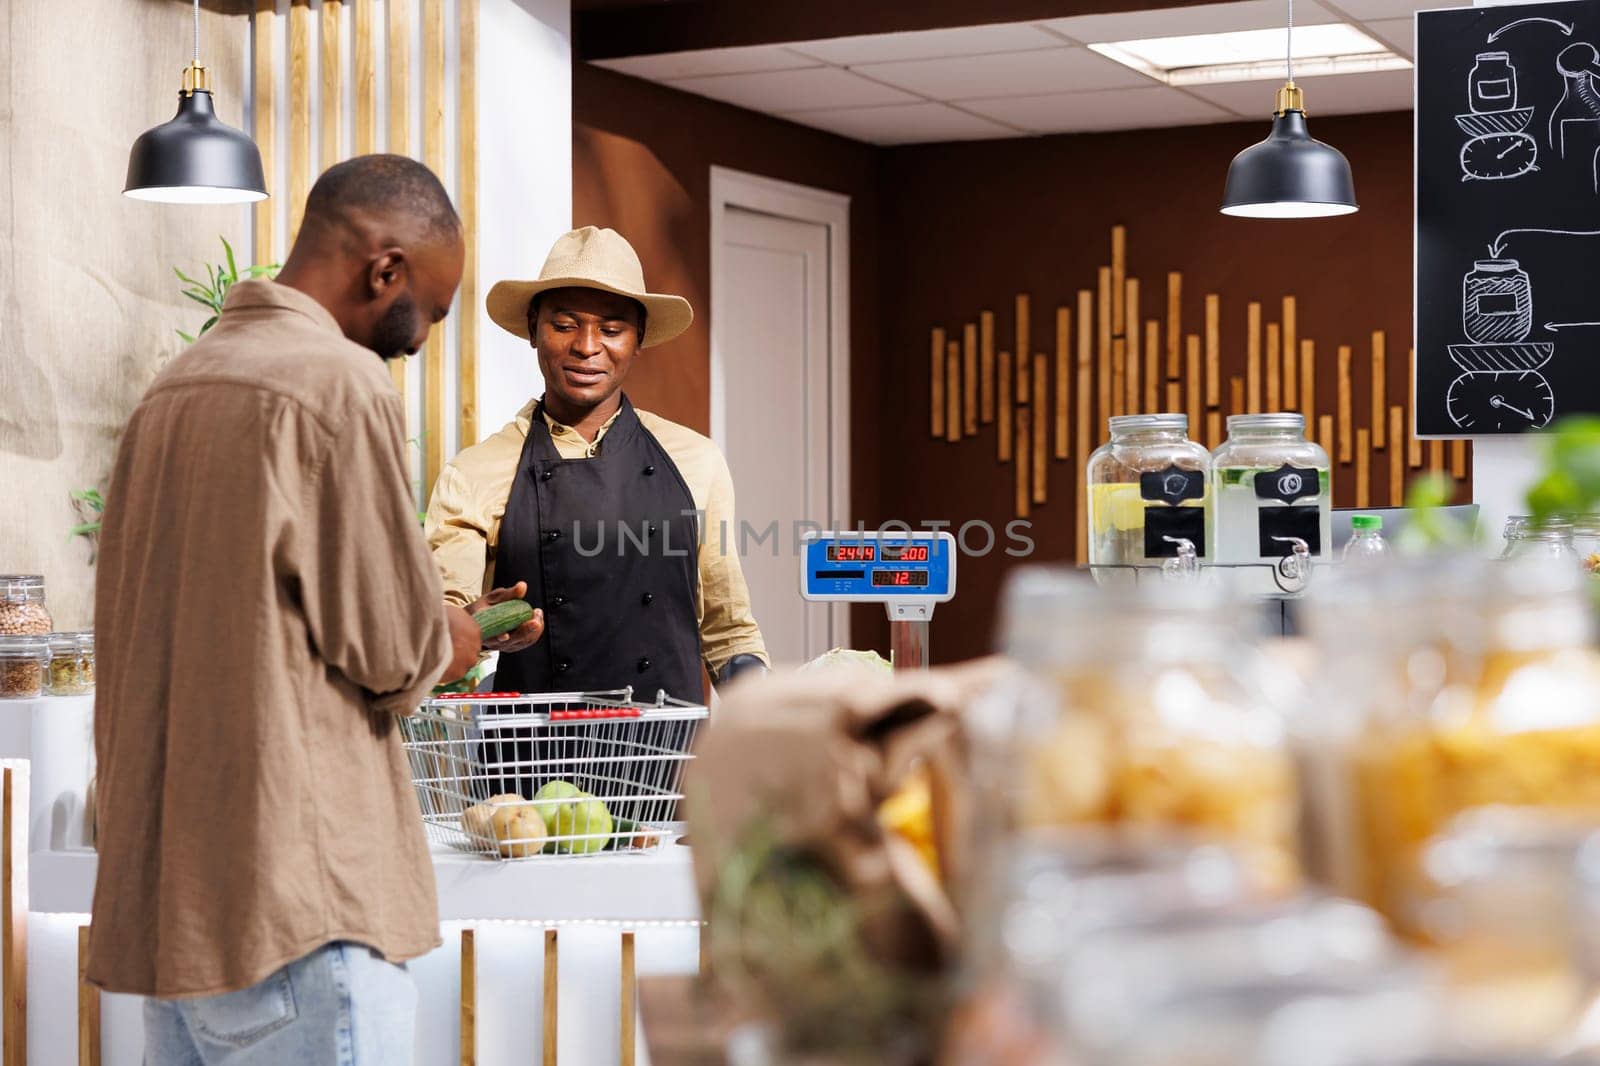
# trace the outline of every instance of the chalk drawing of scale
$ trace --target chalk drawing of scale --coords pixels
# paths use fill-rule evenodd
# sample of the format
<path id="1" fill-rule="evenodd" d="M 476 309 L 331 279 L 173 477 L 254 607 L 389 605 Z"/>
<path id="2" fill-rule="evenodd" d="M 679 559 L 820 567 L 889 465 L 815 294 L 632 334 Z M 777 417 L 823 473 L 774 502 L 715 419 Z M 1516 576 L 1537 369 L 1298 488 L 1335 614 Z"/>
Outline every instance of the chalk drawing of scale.
<path id="1" fill-rule="evenodd" d="M 1507 432 L 1542 428 L 1550 423 L 1556 411 L 1556 398 L 1548 380 L 1540 371 L 1553 359 L 1555 342 L 1529 341 L 1534 326 L 1532 281 L 1516 259 L 1504 257 L 1507 239 L 1520 234 L 1571 238 L 1600 237 L 1600 230 L 1576 231 L 1536 228 L 1516 228 L 1502 231 L 1489 246 L 1490 258 L 1477 260 L 1462 281 L 1462 330 L 1470 343 L 1448 345 L 1449 355 L 1461 373 L 1447 391 L 1447 414 L 1458 429 L 1481 432 Z M 1544 322 L 1544 329 L 1552 333 L 1575 328 L 1600 327 L 1600 321 L 1572 322 Z"/>

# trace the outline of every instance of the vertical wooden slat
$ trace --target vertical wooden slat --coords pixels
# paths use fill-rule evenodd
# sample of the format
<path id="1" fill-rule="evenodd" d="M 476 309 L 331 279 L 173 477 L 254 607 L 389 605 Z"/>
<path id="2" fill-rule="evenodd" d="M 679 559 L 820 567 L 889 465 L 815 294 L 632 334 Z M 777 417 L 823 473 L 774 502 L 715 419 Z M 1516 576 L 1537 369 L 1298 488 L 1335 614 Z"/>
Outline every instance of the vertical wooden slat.
<path id="1" fill-rule="evenodd" d="M 1317 442 L 1330 457 L 1335 456 L 1334 417 L 1330 414 L 1317 415 Z"/>
<path id="2" fill-rule="evenodd" d="M 1160 394 L 1161 372 L 1159 322 L 1154 317 L 1145 323 L 1144 360 L 1144 405 L 1145 413 L 1157 413 L 1160 407 Z"/>
<path id="3" fill-rule="evenodd" d="M 1019 365 L 1025 364 L 1031 351 L 1031 307 L 1029 294 L 1016 294 L 1014 308 L 1016 322 L 1015 327 L 1015 357 Z M 1026 402 L 1026 397 L 1018 393 L 1017 400 L 1019 406 Z"/>
<path id="4" fill-rule="evenodd" d="M 1117 337 L 1112 340 L 1111 411 L 1113 415 L 1125 414 L 1127 359 L 1127 346 L 1125 338 Z"/>
<path id="5" fill-rule="evenodd" d="M 1181 375 L 1182 344 L 1181 323 L 1182 277 L 1181 272 L 1170 272 L 1168 276 L 1166 337 L 1167 345 L 1167 360 L 1166 375 L 1168 379 L 1175 379 Z"/>
<path id="6" fill-rule="evenodd" d="M 542 1066 L 557 1066 L 558 987 L 559 977 L 558 952 L 558 933 L 554 928 L 545 931 L 542 1015 Z M 702 939 L 706 935 L 702 929 Z"/>
<path id="7" fill-rule="evenodd" d="M 1126 321 L 1125 294 L 1124 286 L 1126 278 L 1126 226 L 1117 225 L 1112 227 L 1111 298 L 1111 313 L 1110 330 L 1115 337 L 1124 334 Z"/>
<path id="8" fill-rule="evenodd" d="M 946 344 L 945 413 L 945 439 L 949 442 L 959 442 L 961 435 L 960 344 L 952 339 Z"/>
<path id="9" fill-rule="evenodd" d="M 1408 369 L 1407 380 L 1408 390 L 1407 403 L 1405 409 L 1407 417 L 1404 427 L 1407 441 L 1407 465 L 1413 469 L 1420 468 L 1423 462 L 1422 443 L 1416 436 L 1414 425 L 1416 406 L 1415 386 L 1416 368 L 1415 350 L 1411 349 L 1408 354 Z"/>
<path id="10" fill-rule="evenodd" d="M 1372 405 L 1371 409 L 1373 446 L 1380 449 L 1387 447 L 1386 423 L 1387 419 L 1387 402 L 1386 339 L 1384 331 L 1373 331 L 1371 338 L 1372 355 L 1371 374 Z"/>
<path id="11" fill-rule="evenodd" d="M 1028 395 L 1027 367 L 1029 360 L 1025 357 L 1019 357 L 1017 361 L 1020 368 L 1018 382 L 1019 394 L 1016 412 L 1015 455 L 1014 464 L 1015 514 L 1016 518 L 1026 518 L 1030 515 L 1031 488 L 1030 484 L 1031 466 L 1030 446 L 1032 427 L 1030 405 L 1022 401 L 1024 395 Z"/>
<path id="12" fill-rule="evenodd" d="M 1181 382 L 1177 380 L 1167 382 L 1166 393 L 1167 404 L 1165 410 L 1172 413 L 1184 413 L 1186 409 Z"/>
<path id="13" fill-rule="evenodd" d="M 1403 424 L 1404 410 L 1401 406 L 1395 405 L 1389 408 L 1388 416 L 1389 430 L 1389 498 L 1391 507 L 1403 506 L 1405 477 L 1404 468 L 1404 435 Z"/>
<path id="14" fill-rule="evenodd" d="M 343 0 L 323 0 L 320 13 L 319 41 L 320 47 L 320 144 L 318 162 L 319 173 L 342 158 L 340 136 L 342 125 L 343 85 L 341 15 Z"/>
<path id="15" fill-rule="evenodd" d="M 1356 431 L 1355 455 L 1356 469 L 1356 492 L 1355 507 L 1363 509 L 1370 508 L 1370 487 L 1371 434 L 1369 428 L 1363 427 Z"/>
<path id="16" fill-rule="evenodd" d="M 27 890 L 26 833 L 27 808 L 26 777 L 20 780 L 12 767 L 6 767 L 0 780 L 0 876 L 0 992 L 3 996 L 3 1045 L 0 1051 L 5 1066 L 28 1066 L 26 1039 L 27 1021 L 26 977 L 28 894 Z"/>
<path id="17" fill-rule="evenodd" d="M 985 425 L 995 421 L 995 383 L 994 314 L 988 310 L 980 312 L 979 333 L 979 372 L 980 418 Z"/>
<path id="18" fill-rule="evenodd" d="M 1350 463 L 1353 457 L 1353 446 L 1351 365 L 1352 351 L 1350 347 L 1342 345 L 1338 347 L 1338 394 L 1337 399 L 1338 439 L 1338 462 L 1343 463 Z"/>
<path id="19" fill-rule="evenodd" d="M 1266 327 L 1265 370 L 1265 400 L 1264 411 L 1277 412 L 1282 410 L 1280 328 L 1278 323 L 1269 323 Z"/>
<path id="20" fill-rule="evenodd" d="M 1102 441 L 1107 430 L 1103 423 L 1096 424 L 1093 407 L 1092 361 L 1094 298 L 1089 290 L 1079 290 L 1077 304 L 1077 412 L 1080 442 L 1090 439 L 1095 442 Z M 1088 453 L 1081 445 L 1077 457 L 1080 464 L 1087 461 Z"/>
<path id="21" fill-rule="evenodd" d="M 1203 385 L 1201 357 L 1201 338 L 1195 334 L 1190 334 L 1186 339 L 1186 367 L 1185 380 L 1187 403 L 1186 407 L 1191 435 L 1198 435 L 1203 431 L 1202 411 Z"/>
<path id="22" fill-rule="evenodd" d="M 1284 296 L 1282 304 L 1282 335 L 1284 366 L 1283 389 L 1283 408 L 1287 411 L 1298 410 L 1299 400 L 1298 374 L 1297 369 L 1299 350 L 1297 330 L 1297 305 L 1295 296 Z"/>
<path id="23" fill-rule="evenodd" d="M 968 436 L 975 436 L 978 430 L 978 405 L 977 324 L 969 323 L 964 326 L 963 338 L 963 433 Z"/>
<path id="24" fill-rule="evenodd" d="M 410 155 L 410 79 L 411 41 L 409 15 L 410 3 L 393 2 L 384 4 L 387 15 L 387 106 L 388 124 L 386 148 L 389 153 Z M 391 359 L 388 364 L 398 390 L 406 396 L 406 359 Z"/>
<path id="25" fill-rule="evenodd" d="M 253 60 L 253 98 L 258 101 L 274 100 L 274 68 L 272 43 L 276 30 L 276 8 L 274 0 L 255 0 Z M 276 158 L 275 145 L 275 108 L 271 106 L 255 106 L 253 110 L 254 139 L 260 154 L 269 193 L 274 191 Z M 253 208 L 254 238 L 254 262 L 264 264 L 276 262 L 274 215 L 275 200 L 270 198 L 256 202 Z"/>
<path id="26" fill-rule="evenodd" d="M 78 927 L 78 989 L 77 1000 L 78 1066 L 101 1066 L 101 1006 L 99 989 L 88 982 L 86 977 L 90 929 L 88 925 Z"/>
<path id="27" fill-rule="evenodd" d="M 1055 384 L 1055 432 L 1054 455 L 1056 459 L 1067 459 L 1070 454 L 1069 423 L 1069 384 L 1073 371 L 1071 360 L 1071 312 L 1068 307 L 1057 307 L 1056 318 Z"/>
<path id="28" fill-rule="evenodd" d="M 1006 462 L 1011 459 L 1013 443 L 1012 428 L 1013 420 L 1012 377 L 1012 363 L 1011 354 L 1007 351 L 1001 351 L 998 358 L 998 382 L 999 400 L 997 441 L 999 462 Z"/>
<path id="29" fill-rule="evenodd" d="M 1126 280 L 1125 287 L 1126 387 L 1125 407 L 1128 413 L 1141 413 L 1141 379 L 1142 369 L 1141 336 L 1139 316 L 1140 288 L 1138 278 Z"/>
<path id="30" fill-rule="evenodd" d="M 637 986 L 635 948 L 635 932 L 626 931 L 621 934 L 621 1049 L 620 1066 L 635 1066 L 637 1038 L 636 1027 L 637 1012 L 636 1001 Z"/>
<path id="31" fill-rule="evenodd" d="M 1096 342 L 1098 418 L 1101 425 L 1105 425 L 1113 413 L 1111 401 L 1112 387 L 1112 321 L 1112 302 L 1111 267 L 1100 267 L 1098 273 L 1098 289 Z"/>
<path id="32" fill-rule="evenodd" d="M 459 63 L 458 92 L 458 179 L 457 200 L 462 220 L 466 251 L 458 304 L 460 311 L 458 363 L 459 448 L 467 448 L 478 441 L 478 335 L 477 260 L 479 232 L 478 219 L 478 147 L 477 102 L 478 0 L 458 0 L 457 7 Z"/>
<path id="33" fill-rule="evenodd" d="M 1428 466 L 1433 472 L 1442 473 L 1445 469 L 1445 450 L 1443 440 L 1430 440 L 1428 446 Z"/>
<path id="34" fill-rule="evenodd" d="M 1243 377 L 1239 375 L 1231 375 L 1229 381 L 1229 404 L 1227 414 L 1246 414 L 1245 395 L 1245 382 Z"/>
<path id="35" fill-rule="evenodd" d="M 476 1021 L 476 969 L 475 930 L 463 929 L 460 935 L 460 995 L 459 1014 L 460 1036 L 460 1066 L 475 1066 L 477 1058 Z"/>
<path id="36" fill-rule="evenodd" d="M 289 11 L 289 48 L 288 63 L 290 83 L 289 108 L 289 243 L 293 244 L 302 220 L 305 202 L 310 185 L 311 121 L 311 13 L 308 0 L 291 0 Z"/>
<path id="37" fill-rule="evenodd" d="M 1465 478 L 1467 473 L 1467 442 L 1463 440 L 1453 440 L 1451 444 L 1451 475 L 1458 480 Z"/>
<path id="38" fill-rule="evenodd" d="M 1048 434 L 1051 425 L 1048 417 L 1047 372 L 1047 357 L 1043 352 L 1035 354 L 1033 372 L 1032 437 L 1032 496 L 1034 504 L 1046 503 L 1047 484 Z M 1064 424 L 1060 426 L 1061 436 L 1065 434 Z M 1057 410 L 1064 416 L 1064 406 Z"/>
<path id="39" fill-rule="evenodd" d="M 1300 391 L 1301 409 L 1305 416 L 1308 427 L 1314 423 L 1318 415 L 1316 404 L 1316 370 L 1315 347 L 1313 340 L 1305 339 L 1300 342 L 1300 369 L 1301 387 Z"/>
<path id="40" fill-rule="evenodd" d="M 1214 409 L 1206 412 L 1206 429 L 1205 440 L 1207 449 L 1214 450 L 1221 446 L 1223 439 L 1223 418 L 1220 411 Z"/>
<path id="41" fill-rule="evenodd" d="M 1262 409 L 1261 366 L 1261 305 L 1257 302 L 1249 302 L 1247 309 L 1246 367 L 1247 413 L 1260 413 Z"/>
<path id="42" fill-rule="evenodd" d="M 444 173 L 445 29 L 444 0 L 423 0 L 423 161 L 437 176 Z M 445 334 L 441 325 L 435 324 L 430 331 L 424 352 L 424 446 L 425 468 L 424 497 L 429 496 L 445 461 L 444 394 L 446 360 Z"/>
<path id="43" fill-rule="evenodd" d="M 1089 308 L 1089 293 L 1080 290 L 1078 308 L 1079 318 L 1076 363 L 1076 449 L 1074 460 L 1076 490 L 1075 499 L 1075 557 L 1079 563 L 1087 563 L 1087 478 L 1086 467 L 1094 438 L 1090 435 L 1105 431 L 1093 426 L 1091 387 L 1090 338 L 1085 311 Z"/>
<path id="44" fill-rule="evenodd" d="M 933 438 L 943 438 L 945 433 L 945 420 L 946 406 L 944 394 L 945 374 L 944 360 L 945 356 L 945 330 L 941 327 L 936 327 L 931 330 L 930 347 L 931 408 L 930 426 Z"/>
<path id="45" fill-rule="evenodd" d="M 377 113 L 375 0 L 354 0 L 354 60 L 355 72 L 354 95 L 354 153 L 358 155 L 371 154 L 377 150 Z"/>
<path id="46" fill-rule="evenodd" d="M 1220 295 L 1208 294 L 1205 298 L 1204 352 L 1205 366 L 1205 403 L 1209 406 L 1218 406 L 1221 402 L 1220 349 Z"/>

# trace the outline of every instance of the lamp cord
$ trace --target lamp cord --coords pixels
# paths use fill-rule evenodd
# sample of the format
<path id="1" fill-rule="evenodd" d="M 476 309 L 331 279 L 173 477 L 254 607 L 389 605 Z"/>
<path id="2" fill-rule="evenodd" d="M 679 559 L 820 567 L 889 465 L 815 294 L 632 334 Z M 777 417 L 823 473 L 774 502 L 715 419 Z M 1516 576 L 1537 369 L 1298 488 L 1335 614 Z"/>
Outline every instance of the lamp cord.
<path id="1" fill-rule="evenodd" d="M 1293 53 L 1292 46 L 1293 24 L 1293 0 L 1288 0 L 1288 13 L 1287 36 L 1288 53 L 1287 58 L 1287 79 L 1289 83 L 1293 84 Z"/>
<path id="2" fill-rule="evenodd" d="M 199 0 L 194 0 L 193 11 L 193 39 L 194 65 L 199 66 L 200 50 L 200 23 Z"/>

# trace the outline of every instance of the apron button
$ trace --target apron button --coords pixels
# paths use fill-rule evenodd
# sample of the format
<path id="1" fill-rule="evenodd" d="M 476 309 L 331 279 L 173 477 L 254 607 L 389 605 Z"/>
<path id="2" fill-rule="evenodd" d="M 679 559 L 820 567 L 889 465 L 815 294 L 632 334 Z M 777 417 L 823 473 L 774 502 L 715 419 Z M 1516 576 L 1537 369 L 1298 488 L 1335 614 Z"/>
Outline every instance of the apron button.
<path id="1" fill-rule="evenodd" d="M 652 664 L 650 658 L 641 658 L 638 662 L 637 666 L 640 673 L 646 672 L 650 669 Z"/>
<path id="2" fill-rule="evenodd" d="M 641 596 L 641 604 L 644 606 L 648 606 L 652 603 L 654 598 L 652 593 L 647 592 Z"/>
<path id="3" fill-rule="evenodd" d="M 647 465 L 643 470 L 644 476 L 652 476 L 655 472 L 655 467 L 652 465 Z"/>
<path id="4" fill-rule="evenodd" d="M 558 540 L 561 535 L 559 530 L 550 530 L 544 534 L 546 542 L 554 542 Z"/>
<path id="5" fill-rule="evenodd" d="M 553 469 L 546 469 L 541 475 L 541 480 L 548 482 L 553 478 L 554 473 Z"/>
<path id="6" fill-rule="evenodd" d="M 555 664 L 556 671 L 559 673 L 564 673 L 568 671 L 570 667 L 570 661 L 563 659 Z"/>

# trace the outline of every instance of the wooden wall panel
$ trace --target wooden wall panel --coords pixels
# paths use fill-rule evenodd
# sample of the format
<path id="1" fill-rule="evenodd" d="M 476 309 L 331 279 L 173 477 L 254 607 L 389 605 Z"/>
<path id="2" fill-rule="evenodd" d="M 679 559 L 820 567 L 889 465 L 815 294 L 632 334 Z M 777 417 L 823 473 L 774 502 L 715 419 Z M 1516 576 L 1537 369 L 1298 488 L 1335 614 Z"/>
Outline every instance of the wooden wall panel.
<path id="1" fill-rule="evenodd" d="M 958 442 L 961 438 L 961 385 L 960 346 L 958 342 L 951 340 L 946 345 L 945 404 L 945 439 L 949 442 Z M 1019 403 L 1022 398 L 1019 392 Z"/>
<path id="2" fill-rule="evenodd" d="M 1112 261 L 1110 269 L 1111 301 L 1109 328 L 1112 335 L 1122 336 L 1126 328 L 1125 286 L 1126 276 L 1126 226 L 1116 225 L 1112 227 Z"/>
<path id="3" fill-rule="evenodd" d="M 253 62 L 254 91 L 257 99 L 272 99 L 275 88 L 272 42 L 277 18 L 275 0 L 255 0 Z M 261 156 L 269 194 L 276 194 L 275 108 L 269 107 L 254 107 L 254 138 Z M 253 207 L 254 262 L 265 264 L 277 262 L 275 231 L 274 198 L 258 201 Z"/>
<path id="4" fill-rule="evenodd" d="M 1246 359 L 1246 371 L 1247 409 L 1248 413 L 1260 413 L 1262 409 L 1261 325 L 1261 304 L 1252 301 L 1247 308 Z"/>
<path id="5" fill-rule="evenodd" d="M 1047 437 L 1050 427 L 1047 388 L 1047 356 L 1041 352 L 1035 354 L 1033 369 L 1032 440 L 1031 444 L 1032 466 L 1032 499 L 1035 504 L 1047 503 L 1047 463 L 1049 456 Z M 1065 403 L 1059 409 L 1059 432 L 1065 436 Z"/>
<path id="6" fill-rule="evenodd" d="M 1284 365 L 1283 384 L 1283 410 L 1297 410 L 1299 397 L 1297 367 L 1299 350 L 1298 345 L 1298 311 L 1296 298 L 1292 295 L 1283 297 L 1281 315 Z"/>
<path id="7" fill-rule="evenodd" d="M 1176 379 L 1181 373 L 1182 342 L 1181 321 L 1182 278 L 1181 272 L 1169 272 L 1168 278 L 1167 319 L 1166 325 L 1167 335 L 1167 361 L 1166 374 L 1169 379 Z"/>
<path id="8" fill-rule="evenodd" d="M 457 394 L 459 411 L 458 441 L 462 449 L 478 442 L 478 279 L 477 274 L 478 232 L 478 176 L 477 72 L 479 0 L 457 0 L 459 64 L 458 91 L 458 142 L 459 182 L 456 200 L 462 220 L 467 249 L 458 302 L 460 309 Z"/>
<path id="9" fill-rule="evenodd" d="M 1138 278 L 1127 279 L 1125 296 L 1126 374 L 1126 395 L 1125 406 L 1128 413 L 1140 413 L 1142 409 L 1141 398 L 1142 365 L 1141 332 L 1139 316 L 1140 284 Z"/>
<path id="10" fill-rule="evenodd" d="M 1205 403 L 1209 406 L 1219 406 L 1221 402 L 1221 386 L 1220 295 L 1210 294 L 1205 299 Z"/>
<path id="11" fill-rule="evenodd" d="M 985 425 L 995 421 L 994 314 L 990 311 L 981 311 L 979 325 L 979 374 L 980 418 Z"/>
<path id="12" fill-rule="evenodd" d="M 1157 413 L 1160 408 L 1160 326 L 1157 320 L 1152 318 L 1145 323 L 1143 386 L 1144 390 L 1143 406 L 1146 413 Z"/>
<path id="13" fill-rule="evenodd" d="M 289 243 L 292 247 L 300 225 L 311 178 L 311 61 L 312 57 L 310 0 L 292 0 L 289 10 L 289 203 Z"/>
<path id="14" fill-rule="evenodd" d="M 341 148 L 341 138 L 344 84 L 341 16 L 343 0 L 323 0 L 320 11 L 319 41 L 320 45 L 319 93 L 320 137 L 317 173 L 344 158 Z"/>
<path id="15" fill-rule="evenodd" d="M 1013 443 L 1013 403 L 1012 392 L 1013 384 L 1012 357 L 1008 351 L 1001 351 L 998 356 L 998 394 L 997 459 L 1002 463 L 1010 461 Z"/>
<path id="16" fill-rule="evenodd" d="M 1355 451 L 1356 477 L 1355 507 L 1365 509 L 1371 507 L 1371 481 L 1370 477 L 1371 453 L 1371 433 L 1368 427 L 1363 427 L 1356 431 Z"/>
<path id="17" fill-rule="evenodd" d="M 1073 373 L 1071 357 L 1071 310 L 1066 307 L 1058 307 L 1056 313 L 1055 386 L 1054 453 L 1055 459 L 1067 459 L 1071 452 L 1071 442 L 1069 436 L 1069 382 Z"/>
<path id="18" fill-rule="evenodd" d="M 944 394 L 945 388 L 945 369 L 944 364 L 946 345 L 944 327 L 933 327 L 930 336 L 930 402 L 930 430 L 933 437 L 942 439 L 945 434 L 945 424 L 946 406 Z"/>
<path id="19" fill-rule="evenodd" d="M 87 981 L 87 967 L 90 926 L 84 925 L 78 928 L 78 991 L 77 996 L 78 1066 L 101 1066 L 102 1059 L 101 1012 L 100 989 Z"/>
<path id="20" fill-rule="evenodd" d="M 1404 431 L 1403 427 L 1404 409 L 1400 406 L 1391 406 L 1388 411 L 1389 493 L 1390 507 L 1399 507 L 1403 505 L 1405 488 L 1404 439 Z"/>
<path id="21" fill-rule="evenodd" d="M 1088 451 L 1081 443 L 1087 440 L 1089 449 L 1105 438 L 1106 428 L 1103 423 L 1096 423 L 1093 407 L 1092 358 L 1094 305 L 1092 292 L 1079 290 L 1077 305 L 1077 412 L 1080 446 L 1077 458 L 1080 463 L 1086 462 Z"/>
<path id="22" fill-rule="evenodd" d="M 978 429 L 978 340 L 976 323 L 967 323 L 963 330 L 963 394 L 962 399 L 963 433 L 968 436 L 976 436 Z"/>
<path id="23" fill-rule="evenodd" d="M 1265 398 L 1264 411 L 1277 412 L 1282 410 L 1280 327 L 1278 323 L 1269 323 L 1266 328 L 1265 363 Z"/>
<path id="24" fill-rule="evenodd" d="M 1371 336 L 1371 388 L 1372 392 L 1371 419 L 1373 446 L 1380 449 L 1387 447 L 1386 423 L 1387 419 L 1387 398 L 1386 339 L 1383 331 L 1374 331 Z"/>
<path id="25" fill-rule="evenodd" d="M 1015 514 L 1017 518 L 1027 518 L 1031 512 L 1032 490 L 1033 393 L 1032 388 L 1031 361 L 1027 354 L 1019 352 L 1017 357 L 1016 443 L 1014 460 L 1015 498 Z"/>
<path id="26" fill-rule="evenodd" d="M 372 154 L 377 149 L 377 91 L 376 42 L 377 32 L 375 5 L 378 0 L 354 0 L 354 63 L 355 69 L 353 131 L 354 154 Z"/>
<path id="27" fill-rule="evenodd" d="M 423 24 L 423 161 L 436 174 L 444 174 L 445 40 L 444 0 L 422 0 Z M 424 423 L 425 491 L 430 493 L 445 461 L 444 404 L 446 358 L 442 325 L 434 324 L 424 350 Z"/>
<path id="28" fill-rule="evenodd" d="M 1098 406 L 1097 411 L 1097 421 L 1103 426 L 1113 414 L 1112 399 L 1112 272 L 1110 267 L 1100 267 L 1098 274 L 1098 288 L 1096 344 Z"/>
<path id="29" fill-rule="evenodd" d="M 1313 423 L 1318 414 L 1316 403 L 1316 369 L 1315 346 L 1313 340 L 1305 339 L 1300 342 L 1300 375 L 1301 379 L 1300 408 L 1305 415 L 1308 427 Z"/>
<path id="30" fill-rule="evenodd" d="M 477 1066 L 477 960 L 474 929 L 462 929 L 460 935 L 459 956 L 459 1066 Z"/>
<path id="31" fill-rule="evenodd" d="M 1352 415 L 1352 386 L 1351 371 L 1352 349 L 1342 344 L 1338 349 L 1338 394 L 1337 398 L 1338 440 L 1338 462 L 1350 463 L 1354 456 Z"/>
<path id="32" fill-rule="evenodd" d="M 1029 295 L 1018 293 L 1015 298 L 1014 308 L 1015 314 L 1015 356 L 1020 368 L 1026 362 L 1031 351 L 1031 311 Z M 1025 398 L 1019 392 L 1017 399 L 1019 405 L 1025 402 Z"/>
<path id="33" fill-rule="evenodd" d="M 1185 409 L 1188 417 L 1191 436 L 1197 436 L 1203 432 L 1202 412 L 1203 384 L 1201 368 L 1201 338 L 1195 334 L 1190 334 L 1186 339 L 1186 359 L 1185 392 L 1187 400 Z"/>

